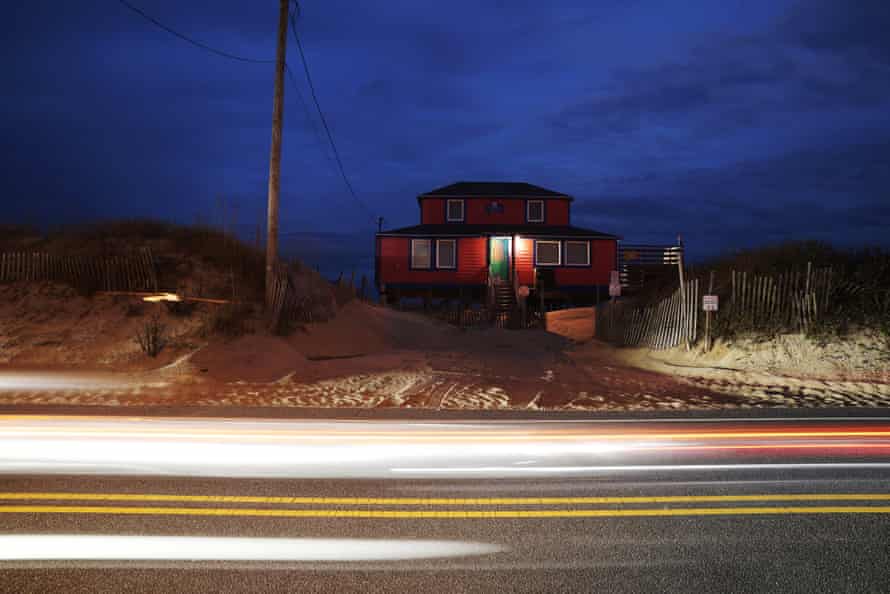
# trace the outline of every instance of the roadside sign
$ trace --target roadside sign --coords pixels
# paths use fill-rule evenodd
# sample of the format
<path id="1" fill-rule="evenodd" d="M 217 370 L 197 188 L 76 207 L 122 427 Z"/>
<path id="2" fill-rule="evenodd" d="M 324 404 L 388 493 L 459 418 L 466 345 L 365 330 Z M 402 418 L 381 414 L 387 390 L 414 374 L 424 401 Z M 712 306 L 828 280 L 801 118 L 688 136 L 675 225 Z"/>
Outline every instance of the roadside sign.
<path id="1" fill-rule="evenodd" d="M 528 286 L 524 285 L 518 287 L 518 296 L 522 298 L 528 297 L 530 290 Z"/>
<path id="2" fill-rule="evenodd" d="M 621 295 L 621 285 L 619 284 L 610 284 L 609 287 L 609 293 L 610 297 L 617 297 Z"/>
<path id="3" fill-rule="evenodd" d="M 620 285 L 620 275 L 619 271 L 615 270 L 612 270 L 610 274 L 610 285 Z"/>
<path id="4" fill-rule="evenodd" d="M 703 295 L 703 311 L 718 311 L 719 299 L 717 295 Z"/>

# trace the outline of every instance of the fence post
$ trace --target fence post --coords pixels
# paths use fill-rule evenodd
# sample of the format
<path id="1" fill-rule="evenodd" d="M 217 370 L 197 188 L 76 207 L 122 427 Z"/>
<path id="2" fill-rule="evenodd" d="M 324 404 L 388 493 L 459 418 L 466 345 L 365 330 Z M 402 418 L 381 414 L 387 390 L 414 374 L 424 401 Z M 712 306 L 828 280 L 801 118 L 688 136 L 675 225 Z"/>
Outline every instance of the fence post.
<path id="1" fill-rule="evenodd" d="M 685 283 L 684 264 L 683 245 L 681 236 L 678 234 L 678 246 L 680 247 L 678 261 L 678 267 L 680 287 L 680 315 L 678 321 L 682 327 L 684 323 L 686 304 L 686 292 Z M 690 350 L 691 346 L 687 339 L 686 345 L 686 349 Z"/>

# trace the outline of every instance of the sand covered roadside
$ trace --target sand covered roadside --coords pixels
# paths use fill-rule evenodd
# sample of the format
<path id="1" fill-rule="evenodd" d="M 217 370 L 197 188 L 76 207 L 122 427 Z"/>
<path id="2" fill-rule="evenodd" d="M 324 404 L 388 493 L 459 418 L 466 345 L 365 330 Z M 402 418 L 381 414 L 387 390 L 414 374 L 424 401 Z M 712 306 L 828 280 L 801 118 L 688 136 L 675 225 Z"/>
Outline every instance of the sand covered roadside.
<path id="1" fill-rule="evenodd" d="M 701 344 L 688 351 L 684 348 L 655 351 L 644 349 L 621 349 L 616 353 L 625 364 L 663 374 L 670 374 L 693 386 L 746 398 L 751 404 L 789 406 L 890 406 L 890 347 L 884 337 L 872 332 L 858 332 L 845 338 L 826 342 L 796 334 L 781 335 L 769 340 L 742 338 L 731 342 L 717 341 L 711 351 L 706 353 Z"/>
<path id="2" fill-rule="evenodd" d="M 285 338 L 258 331 L 232 339 L 217 338 L 204 342 L 176 360 L 153 370 L 131 370 L 127 373 L 86 377 L 48 366 L 37 371 L 39 376 L 57 378 L 49 390 L 41 381 L 37 390 L 25 380 L 2 381 L 10 372 L 0 378 L 0 401 L 8 403 L 54 404 L 296 406 L 375 407 L 419 407 L 441 409 L 521 408 L 540 410 L 597 408 L 610 410 L 697 407 L 715 407 L 732 399 L 686 386 L 668 376 L 624 366 L 614 360 L 611 347 L 601 345 L 595 356 L 574 357 L 573 350 L 585 337 L 573 334 L 574 339 L 541 330 L 463 329 L 420 315 L 354 301 L 344 305 L 332 321 L 307 325 Z M 585 314 L 574 311 L 561 317 L 574 317 L 583 327 Z"/>
<path id="3" fill-rule="evenodd" d="M 162 304 L 143 303 L 139 298 L 98 294 L 91 297 L 81 296 L 71 287 L 55 282 L 0 284 L 0 366 L 14 368 L 39 368 L 108 371 L 134 373 L 162 367 L 197 349 L 202 343 L 198 335 L 207 307 L 201 306 L 189 317 L 172 316 Z M 156 313 L 166 330 L 167 345 L 156 358 L 148 358 L 141 350 L 135 339 L 138 332 L 149 318 Z"/>
<path id="4" fill-rule="evenodd" d="M 843 357 L 857 377 L 800 377 L 778 373 L 801 368 L 800 362 L 816 356 L 825 375 L 838 370 L 828 367 L 828 353 L 810 345 L 791 350 L 796 358 L 782 357 L 778 345 L 719 346 L 708 354 L 680 349 L 660 352 L 616 348 L 593 339 L 593 317 L 590 307 L 548 313 L 548 330 L 461 329 L 421 315 L 354 301 L 341 306 L 334 320 L 306 325 L 287 337 L 270 335 L 260 326 L 237 338 L 210 337 L 156 360 L 151 369 L 122 361 L 121 367 L 82 365 L 76 375 L 63 365 L 32 365 L 30 379 L 22 379 L 23 366 L 0 366 L 0 403 L 150 405 L 332 407 L 417 407 L 437 409 L 628 410 L 685 410 L 785 406 L 890 406 L 890 383 L 869 342 L 827 350 L 834 353 L 851 351 Z M 93 333 L 103 352 L 115 352 L 133 329 L 122 326 L 119 332 Z M 126 316 L 108 305 L 112 313 L 92 312 L 86 316 Z M 22 353 L 40 353 L 34 345 Z M 90 369 L 102 372 L 89 376 Z"/>

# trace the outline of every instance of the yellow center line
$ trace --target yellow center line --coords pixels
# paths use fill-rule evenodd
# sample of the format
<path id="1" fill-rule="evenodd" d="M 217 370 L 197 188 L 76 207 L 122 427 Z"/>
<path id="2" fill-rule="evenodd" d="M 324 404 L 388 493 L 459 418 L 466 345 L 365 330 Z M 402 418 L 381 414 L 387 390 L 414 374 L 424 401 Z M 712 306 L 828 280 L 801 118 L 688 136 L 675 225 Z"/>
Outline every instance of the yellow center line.
<path id="1" fill-rule="evenodd" d="M 391 497 L 335 497 L 279 496 L 201 495 L 109 493 L 35 492 L 0 492 L 0 500 L 33 501 L 141 501 L 207 503 L 238 503 L 300 505 L 363 505 L 430 506 L 565 505 L 689 503 L 720 503 L 743 502 L 790 501 L 890 501 L 890 493 L 851 494 L 847 493 L 722 495 L 632 496 L 523 497 L 445 498 Z"/>
<path id="2" fill-rule="evenodd" d="M 320 509 L 314 510 L 225 508 L 133 507 L 77 506 L 0 506 L 0 513 L 146 515 L 173 516 L 285 517 L 316 518 L 431 519 L 547 518 L 610 517 L 705 516 L 816 514 L 890 514 L 890 506 L 730 507 L 659 509 L 579 509 L 557 510 L 437 510 L 433 511 Z"/>

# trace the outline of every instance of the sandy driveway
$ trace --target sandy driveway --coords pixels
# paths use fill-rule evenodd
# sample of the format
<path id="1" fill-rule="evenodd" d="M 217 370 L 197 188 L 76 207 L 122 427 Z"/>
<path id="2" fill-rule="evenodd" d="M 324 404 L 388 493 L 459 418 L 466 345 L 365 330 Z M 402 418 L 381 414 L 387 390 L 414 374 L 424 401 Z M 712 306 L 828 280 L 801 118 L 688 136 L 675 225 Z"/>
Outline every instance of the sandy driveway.
<path id="1" fill-rule="evenodd" d="M 157 371 L 133 375 L 80 373 L 39 370 L 24 371 L 0 370 L 0 403 L 59 404 L 297 406 L 467 408 L 600 409 L 709 408 L 735 403 L 733 398 L 690 386 L 669 376 L 621 364 L 611 347 L 599 344 L 578 349 L 561 338 L 533 331 L 519 332 L 488 330 L 470 332 L 459 349 L 444 349 L 429 353 L 413 350 L 395 350 L 364 355 L 301 362 L 300 369 L 271 381 L 221 380 L 208 375 L 188 359 Z"/>

